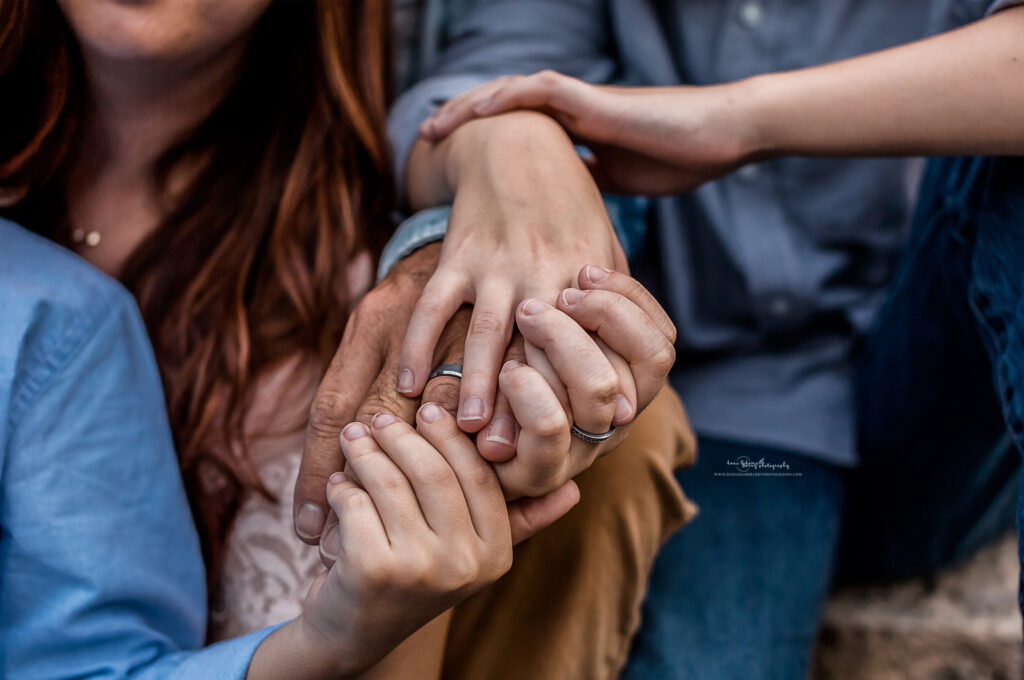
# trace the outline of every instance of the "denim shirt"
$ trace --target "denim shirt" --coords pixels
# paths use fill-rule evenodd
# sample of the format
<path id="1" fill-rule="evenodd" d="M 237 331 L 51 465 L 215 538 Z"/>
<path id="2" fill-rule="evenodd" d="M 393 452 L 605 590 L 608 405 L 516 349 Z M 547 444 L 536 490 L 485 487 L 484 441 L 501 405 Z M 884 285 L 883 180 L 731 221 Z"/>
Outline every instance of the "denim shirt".
<path id="1" fill-rule="evenodd" d="M 677 365 L 672 378 L 699 433 L 802 452 L 840 466 L 856 464 L 850 353 L 856 339 L 870 328 L 907 235 L 918 163 L 901 159 L 869 160 L 788 158 L 749 167 L 686 195 L 653 200 L 650 239 L 633 269 L 669 310 L 678 328 Z M 426 25 L 417 60 L 406 60 L 426 75 L 394 104 L 389 123 L 400 178 L 420 122 L 445 100 L 494 77 L 550 68 L 591 82 L 657 86 L 727 82 L 763 73 L 807 67 L 909 42 L 968 22 L 1021 0 L 675 0 L 477 0 L 460 22 L 436 28 L 428 20 L 453 19 L 467 3 L 463 0 L 425 0 Z M 441 43 L 447 48 L 434 58 L 421 46 Z"/>
<path id="2" fill-rule="evenodd" d="M 194 680 L 244 678 L 252 654 L 269 629 L 203 649 L 207 611 L 203 564 L 172 443 L 157 369 L 145 329 L 131 295 L 74 255 L 4 220 L 0 220 L 0 677 L 24 680 L 86 677 Z"/>

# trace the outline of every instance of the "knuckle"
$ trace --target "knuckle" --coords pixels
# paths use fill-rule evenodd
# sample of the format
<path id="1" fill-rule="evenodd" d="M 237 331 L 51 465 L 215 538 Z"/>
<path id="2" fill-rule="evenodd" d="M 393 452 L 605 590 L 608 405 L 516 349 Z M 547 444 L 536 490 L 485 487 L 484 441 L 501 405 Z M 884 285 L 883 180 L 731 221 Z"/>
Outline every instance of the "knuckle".
<path id="1" fill-rule="evenodd" d="M 445 464 L 435 463 L 423 465 L 416 473 L 417 478 L 425 484 L 434 487 L 448 485 L 456 481 L 455 475 L 451 468 Z"/>
<path id="2" fill-rule="evenodd" d="M 603 371 L 592 378 L 588 386 L 588 393 L 597 401 L 603 404 L 612 403 L 616 400 L 619 388 L 619 382 L 618 377 L 610 367 L 607 371 Z"/>
<path id="3" fill-rule="evenodd" d="M 495 581 L 511 570 L 513 563 L 513 550 L 510 542 L 502 544 L 501 548 L 492 551 L 490 569 L 487 579 L 489 581 Z"/>
<path id="4" fill-rule="evenodd" d="M 677 337 L 677 329 L 674 323 L 666 318 L 663 330 L 669 342 L 673 344 L 673 346 L 676 341 Z"/>
<path id="5" fill-rule="evenodd" d="M 652 353 L 650 358 L 650 362 L 655 371 L 660 375 L 667 375 L 674 366 L 676 355 L 673 345 L 666 341 L 655 348 Z"/>
<path id="6" fill-rule="evenodd" d="M 565 434 L 569 426 L 568 421 L 563 411 L 559 410 L 553 410 L 540 413 L 533 422 L 533 430 L 535 435 L 543 439 L 557 439 Z"/>
<path id="7" fill-rule="evenodd" d="M 395 579 L 395 569 L 391 561 L 384 555 L 376 551 L 360 550 L 352 554 L 352 563 L 359 576 L 361 582 L 371 591 L 378 591 L 383 589 Z"/>
<path id="8" fill-rule="evenodd" d="M 317 394 L 310 408 L 309 417 L 309 426 L 313 431 L 323 434 L 334 434 L 339 433 L 344 425 L 348 423 L 347 412 L 349 405 L 349 400 L 346 395 L 334 390 L 325 390 Z"/>
<path id="9" fill-rule="evenodd" d="M 364 490 L 353 488 L 343 490 L 343 491 L 331 499 L 330 503 L 331 507 L 337 515 L 342 516 L 346 514 L 353 515 L 370 510 L 375 511 L 371 500 Z"/>
<path id="10" fill-rule="evenodd" d="M 496 488 L 497 479 L 493 470 L 490 466 L 486 465 L 474 465 L 464 472 L 465 485 L 470 489 L 481 491 L 489 491 Z"/>
<path id="11" fill-rule="evenodd" d="M 532 381 L 533 374 L 524 367 L 520 366 L 513 369 L 502 374 L 501 379 L 506 382 L 510 389 L 518 391 L 527 388 Z"/>
<path id="12" fill-rule="evenodd" d="M 429 316 L 439 316 L 444 312 L 445 306 L 444 301 L 440 295 L 427 295 L 425 290 L 424 294 L 416 304 L 416 313 Z"/>
<path id="13" fill-rule="evenodd" d="M 358 410 L 359 420 L 368 419 L 383 411 L 399 415 L 403 414 L 408 406 L 409 400 L 400 395 L 392 388 L 388 388 L 382 385 L 375 385 Z"/>
<path id="14" fill-rule="evenodd" d="M 482 570 L 480 560 L 474 551 L 467 547 L 457 547 L 448 551 L 448 556 L 444 571 L 447 584 L 446 589 L 457 591 L 475 585 L 481 577 Z"/>
<path id="15" fill-rule="evenodd" d="M 403 561 L 400 571 L 395 577 L 398 582 L 407 587 L 432 587 L 436 572 L 434 557 L 426 550 L 421 548 L 409 550 Z"/>
<path id="16" fill-rule="evenodd" d="M 470 334 L 476 336 L 502 334 L 507 334 L 509 324 L 507 319 L 500 315 L 490 311 L 481 310 L 476 312 L 473 316 L 470 328 Z"/>
<path id="17" fill-rule="evenodd" d="M 458 381 L 453 378 L 436 378 L 428 383 L 427 387 L 424 392 L 423 401 L 426 402 L 431 401 L 438 404 L 442 408 L 451 412 L 457 410 L 459 401 L 460 387 Z"/>
<path id="18" fill-rule="evenodd" d="M 377 485 L 386 492 L 394 492 L 403 488 L 406 484 L 406 479 L 396 470 L 387 468 L 379 471 L 374 475 Z"/>

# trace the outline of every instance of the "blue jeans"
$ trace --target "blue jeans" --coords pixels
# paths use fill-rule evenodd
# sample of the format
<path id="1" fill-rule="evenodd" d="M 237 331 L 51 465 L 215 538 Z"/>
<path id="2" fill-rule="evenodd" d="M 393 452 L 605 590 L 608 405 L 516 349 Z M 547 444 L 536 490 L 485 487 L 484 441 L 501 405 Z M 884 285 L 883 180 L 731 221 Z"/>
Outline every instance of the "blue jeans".
<path id="1" fill-rule="evenodd" d="M 804 458 L 733 443 L 702 440 L 697 468 L 680 473 L 679 481 L 701 507 L 701 516 L 667 543 L 655 565 L 639 631 L 624 676 L 627 680 L 724 679 L 728 678 L 798 680 L 804 678 L 819 614 L 832 577 L 835 551 L 839 545 L 838 574 L 846 580 L 907 577 L 952 564 L 1012 526 L 1015 502 L 1019 527 L 1024 528 L 1024 494 L 1019 463 L 1024 418 L 1024 159 L 952 159 L 933 162 L 927 170 L 907 252 L 875 330 L 865 339 L 855 359 L 861 469 L 849 474 Z M 742 454 L 751 460 L 786 461 L 801 478 L 743 478 L 714 476 Z"/>
<path id="2" fill-rule="evenodd" d="M 1012 418 L 1010 402 L 1017 388 L 993 375 L 993 358 L 1024 368 L 1024 354 L 999 354 L 1007 346 L 993 330 L 993 324 L 1005 331 L 1014 325 L 1024 272 L 1024 212 L 1019 212 L 1021 224 L 994 224 L 984 216 L 998 195 L 991 191 L 992 160 L 948 159 L 932 161 L 926 171 L 906 256 L 875 327 L 858 356 L 857 400 L 861 465 L 850 480 L 841 565 L 844 579 L 902 578 L 958 562 L 1012 526 L 1019 487 L 1020 457 L 1006 418 Z M 984 291 L 1003 301 L 998 317 Z M 1017 291 L 1000 279 L 1016 276 Z"/>
<path id="3" fill-rule="evenodd" d="M 840 530 L 844 490 L 844 472 L 839 468 L 780 451 L 701 437 L 696 467 L 676 474 L 681 485 L 701 509 L 696 520 L 669 539 L 656 560 L 643 610 L 643 624 L 633 643 L 630 658 L 622 677 L 627 680 L 754 680 L 759 679 L 792 680 L 804 677 L 821 607 L 829 587 Z M 763 459 L 766 465 L 788 465 L 787 477 L 742 476 L 739 463 L 745 458 L 755 464 Z"/>

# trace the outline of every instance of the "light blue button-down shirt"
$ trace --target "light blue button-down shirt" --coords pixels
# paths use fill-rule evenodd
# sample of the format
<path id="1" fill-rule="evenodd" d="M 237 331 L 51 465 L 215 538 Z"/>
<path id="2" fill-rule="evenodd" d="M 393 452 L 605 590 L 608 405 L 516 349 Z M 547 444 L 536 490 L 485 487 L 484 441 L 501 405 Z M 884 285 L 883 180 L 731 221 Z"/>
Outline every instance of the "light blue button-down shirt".
<path id="1" fill-rule="evenodd" d="M 698 433 L 795 450 L 842 466 L 856 463 L 850 355 L 855 338 L 869 330 L 904 242 L 912 200 L 914 162 L 900 159 L 848 160 L 789 158 L 750 167 L 687 195 L 655 200 L 652 209 L 652 237 L 635 270 L 666 306 L 678 326 L 677 367 L 672 377 Z M 389 122 L 400 178 L 420 122 L 442 102 L 496 76 L 551 68 L 589 81 L 654 86 L 721 83 L 763 73 L 812 66 L 912 41 L 968 22 L 1022 0 L 664 0 L 423 0 L 427 20 L 450 20 L 447 26 L 427 25 L 416 58 L 405 62 L 427 76 L 396 101 Z M 412 23 L 402 17 L 416 2 L 399 2 L 399 26 Z M 423 46 L 448 44 L 436 61 Z M 469 5 L 474 6 L 461 21 L 451 21 Z"/>
<path id="2" fill-rule="evenodd" d="M 203 567 L 196 533 L 183 490 L 164 407 L 160 381 L 148 340 L 133 299 L 125 290 L 74 255 L 0 219 L 0 677 L 22 680 L 69 678 L 177 678 L 188 680 L 244 678 L 252 653 L 270 629 L 203 649 L 207 611 Z"/>

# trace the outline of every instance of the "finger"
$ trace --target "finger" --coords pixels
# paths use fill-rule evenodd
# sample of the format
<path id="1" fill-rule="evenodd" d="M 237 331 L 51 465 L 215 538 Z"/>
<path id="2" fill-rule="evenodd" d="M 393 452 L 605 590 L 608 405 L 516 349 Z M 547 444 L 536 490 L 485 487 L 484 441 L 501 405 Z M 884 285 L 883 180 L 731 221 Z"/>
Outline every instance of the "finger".
<path id="1" fill-rule="evenodd" d="M 504 353 L 510 342 L 515 304 L 512 289 L 484 289 L 478 295 L 474 305 L 472 319 L 466 340 L 458 419 L 463 431 L 478 432 L 491 418 L 498 374 Z"/>
<path id="2" fill-rule="evenodd" d="M 398 467 L 388 456 L 370 434 L 369 428 L 362 423 L 354 422 L 346 426 L 341 435 L 341 443 L 345 456 L 376 508 L 388 537 L 391 542 L 414 538 L 429 530 L 409 481 Z"/>
<path id="3" fill-rule="evenodd" d="M 635 304 L 622 295 L 605 290 L 580 291 L 575 289 L 566 289 L 558 299 L 558 306 L 580 326 L 594 332 L 616 353 L 629 362 L 630 370 L 635 381 L 639 408 L 650 401 L 663 384 L 674 363 L 675 353 L 673 346 L 649 316 Z"/>
<path id="4" fill-rule="evenodd" d="M 391 413 L 381 412 L 374 417 L 372 425 L 373 437 L 394 464 L 399 468 L 411 487 L 427 524 L 434 533 L 440 536 L 460 535 L 473 530 L 467 503 L 455 474 L 445 457 L 420 433 Z M 463 434 L 461 445 L 472 448 L 472 443 Z M 449 442 L 452 447 L 461 442 Z"/>
<path id="5" fill-rule="evenodd" d="M 478 433 L 476 441 L 479 453 L 484 459 L 493 462 L 506 462 L 515 456 L 519 428 L 507 397 L 499 390 L 495 399 L 494 416 L 484 429 Z"/>
<path id="6" fill-rule="evenodd" d="M 477 116 L 490 116 L 517 109 L 554 110 L 560 119 L 567 115 L 574 116 L 579 113 L 590 88 L 581 81 L 550 70 L 546 70 L 523 78 L 511 80 L 503 86 L 495 90 L 488 98 L 473 105 L 473 113 Z"/>
<path id="7" fill-rule="evenodd" d="M 588 431 L 598 433 L 608 430 L 613 420 L 619 389 L 617 374 L 589 334 L 578 323 L 561 311 L 539 300 L 530 298 L 520 304 L 517 313 L 517 321 L 520 329 L 526 339 L 544 351 L 568 392 L 573 420 L 578 426 Z"/>
<path id="8" fill-rule="evenodd" d="M 514 546 L 541 530 L 548 527 L 574 507 L 580 501 L 580 490 L 574 481 L 568 480 L 560 487 L 547 495 L 536 498 L 524 498 L 508 504 L 508 515 Z"/>
<path id="9" fill-rule="evenodd" d="M 417 425 L 419 433 L 442 455 L 454 473 L 473 527 L 479 537 L 490 543 L 495 543 L 508 540 L 510 531 L 503 494 L 495 472 L 487 462 L 478 455 L 476 448 L 467 436 L 459 428 L 455 418 L 435 404 L 427 403 L 418 412 Z"/>
<path id="10" fill-rule="evenodd" d="M 446 326 L 438 342 L 432 363 L 434 367 L 447 364 L 462 366 L 464 362 L 464 348 L 472 314 L 472 305 L 462 305 Z M 457 413 L 461 383 L 458 378 L 447 376 L 438 376 L 428 381 L 424 387 L 422 401 L 436 403 L 453 415 Z"/>
<path id="11" fill-rule="evenodd" d="M 330 475 L 343 467 L 343 458 L 338 442 L 342 427 L 354 419 L 357 408 L 380 370 L 382 361 L 379 340 L 376 334 L 363 338 L 363 324 L 354 316 L 349 322 L 340 345 L 317 391 L 311 407 L 303 453 L 293 495 L 293 521 L 296 534 L 305 543 L 314 544 L 319 540 L 328 510 L 325 488 Z"/>
<path id="12" fill-rule="evenodd" d="M 479 103 L 488 99 L 492 94 L 510 81 L 514 76 L 505 76 L 481 85 L 451 99 L 440 107 L 422 123 L 419 129 L 420 136 L 429 140 L 436 141 L 442 139 L 458 127 L 474 117 L 473 108 Z"/>
<path id="13" fill-rule="evenodd" d="M 476 443 L 480 454 L 487 460 L 493 462 L 504 462 L 514 457 L 519 428 L 506 396 L 499 390 L 495 399 L 494 415 L 489 423 L 477 434 Z M 520 334 L 515 334 L 505 352 L 503 363 L 512 360 L 527 363 L 525 342 Z"/>
<path id="14" fill-rule="evenodd" d="M 523 341 L 526 357 L 525 363 L 536 370 L 543 376 L 562 406 L 568 418 L 572 421 L 572 412 L 568 393 L 565 387 L 544 351 L 531 343 Z"/>
<path id="15" fill-rule="evenodd" d="M 637 395 L 634 377 L 629 362 L 612 349 L 599 337 L 594 340 L 615 371 L 619 381 L 619 388 L 612 425 L 617 427 L 631 422 L 636 413 Z"/>
<path id="16" fill-rule="evenodd" d="M 326 490 L 326 495 L 337 518 L 325 532 L 320 544 L 321 559 L 329 569 L 342 554 L 386 546 L 388 541 L 382 521 L 370 496 L 342 472 L 336 472 L 329 478 Z"/>
<path id="17" fill-rule="evenodd" d="M 515 361 L 509 361 L 504 366 L 499 377 L 502 392 L 506 395 L 520 429 L 517 445 L 517 455 L 506 463 L 496 463 L 495 468 L 508 498 L 543 495 L 565 481 L 564 472 L 567 466 L 570 440 L 568 417 L 543 376 L 535 369 Z"/>
<path id="18" fill-rule="evenodd" d="M 432 368 L 431 364 L 437 342 L 446 324 L 467 299 L 466 286 L 454 276 L 435 275 L 425 286 L 422 294 L 413 311 L 405 336 L 398 366 L 398 388 L 400 393 L 409 397 L 419 395 L 423 389 Z"/>
<path id="19" fill-rule="evenodd" d="M 396 342 L 388 348 L 383 365 L 356 412 L 354 420 L 368 424 L 377 413 L 387 411 L 395 414 L 407 423 L 414 422 L 416 410 L 420 400 L 406 396 L 398 392 L 397 378 L 398 374 L 398 357 L 400 350 L 400 345 Z"/>
<path id="20" fill-rule="evenodd" d="M 578 276 L 578 282 L 580 290 L 599 289 L 617 293 L 625 297 L 642 310 L 652 321 L 659 330 L 671 343 L 675 343 L 676 337 L 676 329 L 666 311 L 649 291 L 635 279 L 627 275 L 594 265 L 588 265 L 582 268 Z"/>

